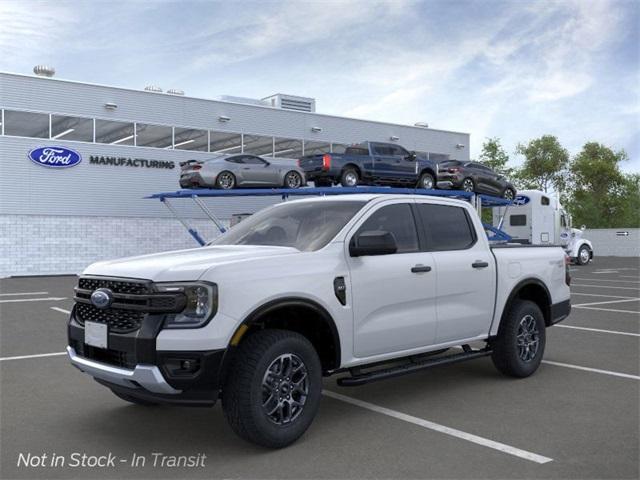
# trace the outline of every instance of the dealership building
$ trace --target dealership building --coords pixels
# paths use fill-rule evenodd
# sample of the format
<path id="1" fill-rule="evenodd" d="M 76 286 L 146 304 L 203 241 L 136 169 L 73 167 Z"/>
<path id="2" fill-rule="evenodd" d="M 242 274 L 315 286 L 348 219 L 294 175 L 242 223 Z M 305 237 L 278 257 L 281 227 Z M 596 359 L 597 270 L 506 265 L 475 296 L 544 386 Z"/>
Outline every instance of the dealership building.
<path id="1" fill-rule="evenodd" d="M 217 154 L 244 153 L 295 160 L 303 155 L 328 152 L 343 152 L 346 145 L 366 140 L 397 143 L 407 149 L 426 153 L 433 159 L 469 159 L 469 134 L 432 129 L 423 124 L 411 126 L 361 120 L 315 113 L 315 99 L 279 94 L 259 100 L 234 97 L 207 99 L 189 97 L 179 90 L 162 91 L 156 87 L 134 90 L 51 78 L 54 70 L 36 66 L 36 76 L 0 73 L 0 276 L 78 273 L 90 263 L 99 260 L 197 246 L 193 239 L 160 201 L 143 198 L 154 193 L 178 190 L 179 162 L 192 159 L 205 160 Z M 243 197 L 209 199 L 206 206 L 225 223 L 235 214 L 251 213 L 280 199 Z M 206 238 L 212 238 L 218 230 L 191 201 L 174 204 L 179 212 Z M 52 168 L 34 160 L 34 151 L 41 159 L 57 151 L 73 157 L 66 168 Z"/>

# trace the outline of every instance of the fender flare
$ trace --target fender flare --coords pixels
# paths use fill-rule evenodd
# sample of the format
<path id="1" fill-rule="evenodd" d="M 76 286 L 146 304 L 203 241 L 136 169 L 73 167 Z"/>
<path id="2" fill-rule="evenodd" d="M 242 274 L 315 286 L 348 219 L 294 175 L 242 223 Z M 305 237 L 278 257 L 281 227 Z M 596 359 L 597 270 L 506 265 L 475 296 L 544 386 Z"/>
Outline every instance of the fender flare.
<path id="1" fill-rule="evenodd" d="M 518 294 L 525 286 L 534 285 L 541 287 L 545 293 L 547 301 L 547 307 L 542 311 L 545 318 L 545 323 L 547 323 L 550 318 L 550 307 L 552 303 L 552 298 L 547 286 L 540 279 L 533 277 L 529 277 L 518 282 L 512 289 L 504 304 L 498 327 L 498 333 L 502 325 L 502 319 L 507 309 Z"/>

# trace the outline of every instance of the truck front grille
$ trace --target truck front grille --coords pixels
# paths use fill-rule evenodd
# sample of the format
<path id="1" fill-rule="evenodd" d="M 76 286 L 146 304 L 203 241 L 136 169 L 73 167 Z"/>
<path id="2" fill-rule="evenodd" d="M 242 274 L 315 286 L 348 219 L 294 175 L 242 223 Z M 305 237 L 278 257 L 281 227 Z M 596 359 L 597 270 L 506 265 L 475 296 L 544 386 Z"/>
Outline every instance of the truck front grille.
<path id="1" fill-rule="evenodd" d="M 134 369 L 137 363 L 133 354 L 128 352 L 111 349 L 102 349 L 90 346 L 76 340 L 72 340 L 70 344 L 74 349 L 78 355 L 88 359 L 126 369 Z"/>
<path id="2" fill-rule="evenodd" d="M 99 288 L 107 288 L 116 293 L 136 295 L 145 295 L 151 293 L 150 282 L 142 280 L 123 280 L 106 278 L 102 279 L 101 278 L 81 277 L 78 286 L 80 289 L 93 291 Z"/>
<path id="3" fill-rule="evenodd" d="M 99 309 L 90 304 L 80 303 L 76 303 L 76 320 L 83 325 L 85 321 L 108 324 L 110 332 L 119 333 L 128 333 L 139 329 L 142 321 L 145 315 L 145 312 L 135 310 L 117 309 Z"/>

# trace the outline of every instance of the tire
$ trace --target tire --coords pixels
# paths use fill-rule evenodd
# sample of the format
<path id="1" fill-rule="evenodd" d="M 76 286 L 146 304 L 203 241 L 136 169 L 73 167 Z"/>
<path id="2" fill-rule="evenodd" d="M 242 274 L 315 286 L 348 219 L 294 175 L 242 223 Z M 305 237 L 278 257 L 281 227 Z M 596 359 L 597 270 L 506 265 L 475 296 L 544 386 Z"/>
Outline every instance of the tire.
<path id="1" fill-rule="evenodd" d="M 143 406 L 157 406 L 158 404 L 154 402 L 145 400 L 139 399 L 135 397 L 112 390 L 112 393 L 121 399 L 125 401 L 136 405 Z"/>
<path id="2" fill-rule="evenodd" d="M 520 378 L 528 377 L 536 371 L 539 366 L 543 356 L 546 340 L 546 335 L 544 318 L 540 309 L 535 303 L 525 300 L 515 300 L 510 306 L 503 318 L 498 335 L 491 343 L 492 349 L 492 359 L 496 368 L 505 375 Z M 524 345 L 518 345 L 522 341 Z"/>
<path id="3" fill-rule="evenodd" d="M 467 177 L 462 181 L 460 189 L 467 192 L 475 192 L 475 183 L 472 178 Z"/>
<path id="4" fill-rule="evenodd" d="M 515 198 L 515 194 L 514 190 L 510 188 L 506 188 L 503 193 L 502 197 L 507 200 L 512 200 Z"/>
<path id="5" fill-rule="evenodd" d="M 430 190 L 436 188 L 436 183 L 433 175 L 429 173 L 423 173 L 420 177 L 417 186 L 417 188 L 421 188 Z"/>
<path id="6" fill-rule="evenodd" d="M 591 258 L 590 248 L 586 245 L 582 245 L 578 250 L 578 254 L 576 258 L 576 263 L 579 265 L 585 265 L 589 263 Z"/>
<path id="7" fill-rule="evenodd" d="M 269 448 L 282 448 L 294 442 L 306 431 L 315 417 L 319 404 L 322 386 L 322 369 L 317 353 L 309 341 L 303 336 L 297 333 L 284 330 L 267 329 L 255 332 L 241 343 L 234 355 L 222 393 L 222 405 L 225 416 L 231 427 L 240 437 L 250 442 Z M 300 390 L 296 390 L 291 379 L 298 377 L 297 383 L 302 382 Z M 283 395 L 287 394 L 287 398 L 275 398 L 272 393 L 277 392 Z M 284 373 L 290 366 L 295 374 L 288 376 Z M 296 399 L 303 404 L 290 406 Z M 300 376 L 306 371 L 306 383 Z M 278 390 L 275 385 L 282 385 Z M 306 396 L 302 390 L 306 388 Z"/>
<path id="8" fill-rule="evenodd" d="M 353 187 L 357 186 L 360 180 L 358 173 L 354 168 L 348 168 L 344 169 L 341 175 L 340 182 L 343 187 Z"/>
<path id="9" fill-rule="evenodd" d="M 229 189 L 233 189 L 236 185 L 236 178 L 234 174 L 228 171 L 220 172 L 216 178 L 216 187 L 220 189 L 228 190 Z"/>
<path id="10" fill-rule="evenodd" d="M 296 189 L 301 187 L 303 183 L 302 175 L 296 171 L 293 170 L 286 173 L 284 177 L 284 188 Z"/>

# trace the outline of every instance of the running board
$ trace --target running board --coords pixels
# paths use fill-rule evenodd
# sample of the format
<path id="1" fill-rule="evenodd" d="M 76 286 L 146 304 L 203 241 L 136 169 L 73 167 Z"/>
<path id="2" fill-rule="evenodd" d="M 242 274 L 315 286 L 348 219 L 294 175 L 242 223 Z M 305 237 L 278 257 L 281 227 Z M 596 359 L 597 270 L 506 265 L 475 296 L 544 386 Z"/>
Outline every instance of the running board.
<path id="1" fill-rule="evenodd" d="M 365 373 L 361 373 L 359 368 L 350 369 L 352 376 L 348 377 L 344 377 L 337 380 L 338 385 L 343 386 L 358 386 L 376 381 L 400 376 L 436 366 L 445 365 L 478 358 L 490 355 L 493 351 L 489 348 L 485 348 L 481 350 L 472 350 L 468 345 L 464 345 L 462 353 L 435 358 L 429 358 L 417 361 L 409 359 L 407 362 L 397 366 L 375 370 Z"/>

